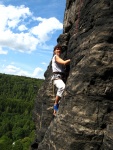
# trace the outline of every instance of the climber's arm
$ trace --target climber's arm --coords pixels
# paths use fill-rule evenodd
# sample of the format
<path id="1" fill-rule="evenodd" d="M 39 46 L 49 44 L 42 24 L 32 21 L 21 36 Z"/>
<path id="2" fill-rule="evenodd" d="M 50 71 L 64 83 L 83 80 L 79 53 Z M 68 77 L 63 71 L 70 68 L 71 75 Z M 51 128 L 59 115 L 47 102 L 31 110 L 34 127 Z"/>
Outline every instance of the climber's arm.
<path id="1" fill-rule="evenodd" d="M 55 57 L 55 61 L 61 64 L 66 65 L 70 63 L 70 59 L 66 60 L 61 59 L 58 55 Z"/>

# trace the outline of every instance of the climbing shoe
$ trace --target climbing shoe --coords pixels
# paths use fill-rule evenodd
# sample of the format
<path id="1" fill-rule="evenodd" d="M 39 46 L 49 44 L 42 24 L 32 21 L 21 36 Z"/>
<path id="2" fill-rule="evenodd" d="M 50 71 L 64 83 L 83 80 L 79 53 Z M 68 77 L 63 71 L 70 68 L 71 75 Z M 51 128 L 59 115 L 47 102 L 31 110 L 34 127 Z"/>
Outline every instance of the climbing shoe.
<path id="1" fill-rule="evenodd" d="M 54 109 L 56 111 L 58 111 L 59 105 L 60 104 L 54 104 L 53 110 Z"/>

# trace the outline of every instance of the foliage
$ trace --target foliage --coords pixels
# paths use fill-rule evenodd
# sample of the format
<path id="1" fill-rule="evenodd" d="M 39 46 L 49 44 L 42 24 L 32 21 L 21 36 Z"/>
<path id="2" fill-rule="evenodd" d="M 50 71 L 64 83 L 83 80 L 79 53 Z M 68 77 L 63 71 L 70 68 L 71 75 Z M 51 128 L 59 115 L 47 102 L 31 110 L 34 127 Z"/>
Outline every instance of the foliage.
<path id="1" fill-rule="evenodd" d="M 34 123 L 32 119 L 32 112 L 34 105 L 34 101 L 36 97 L 38 90 L 42 84 L 44 80 L 40 79 L 30 78 L 21 76 L 17 76 L 2 74 L 0 74 L 0 148 L 3 150 L 27 150 L 34 139 L 35 135 L 34 130 L 35 132 L 35 127 Z"/>

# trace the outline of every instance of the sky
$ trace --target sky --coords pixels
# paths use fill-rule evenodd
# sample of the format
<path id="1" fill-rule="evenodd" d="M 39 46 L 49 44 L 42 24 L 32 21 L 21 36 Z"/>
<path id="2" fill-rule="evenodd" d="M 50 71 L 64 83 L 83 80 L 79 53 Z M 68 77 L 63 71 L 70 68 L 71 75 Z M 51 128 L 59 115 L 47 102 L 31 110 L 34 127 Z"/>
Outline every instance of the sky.
<path id="1" fill-rule="evenodd" d="M 53 53 L 53 49 L 54 47 L 57 43 L 57 39 L 59 35 L 63 33 L 63 23 L 66 0 L 0 0 L 0 73 L 15 75 L 24 76 L 34 78 L 44 79 L 44 73 L 47 69 L 51 60 Z"/>

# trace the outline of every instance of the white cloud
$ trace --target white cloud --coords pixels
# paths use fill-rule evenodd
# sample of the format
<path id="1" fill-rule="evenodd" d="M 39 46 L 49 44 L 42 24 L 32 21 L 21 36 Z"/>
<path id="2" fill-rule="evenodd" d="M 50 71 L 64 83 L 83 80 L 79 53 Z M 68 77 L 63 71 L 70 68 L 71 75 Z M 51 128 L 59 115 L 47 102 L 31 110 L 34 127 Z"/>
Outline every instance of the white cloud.
<path id="1" fill-rule="evenodd" d="M 23 5 L 18 7 L 10 5 L 8 6 L 0 5 L 0 48 L 3 49 L 4 47 L 9 49 L 12 50 L 29 53 L 36 50 L 37 48 L 37 46 L 42 46 L 43 49 L 43 46 L 51 37 L 53 33 L 57 30 L 61 30 L 63 27 L 62 23 L 61 23 L 55 18 L 54 17 L 46 19 L 46 18 L 37 17 L 37 18 L 33 16 L 31 11 L 30 11 L 28 7 L 26 7 Z M 35 20 L 35 25 L 37 22 L 37 26 L 33 26 L 32 22 L 34 22 Z M 29 25 L 29 30 L 28 28 Z"/>
<path id="2" fill-rule="evenodd" d="M 8 52 L 4 50 L 0 47 L 0 54 L 7 54 Z"/>
<path id="3" fill-rule="evenodd" d="M 3 68 L 4 68 L 2 72 L 6 72 L 4 73 L 9 74 L 16 75 L 29 77 L 38 78 L 44 78 L 43 73 L 44 75 L 44 70 L 38 67 L 34 69 L 34 71 L 32 73 L 24 70 L 20 68 L 15 66 L 13 64 L 6 66 L 3 66 Z"/>
<path id="4" fill-rule="evenodd" d="M 40 64 L 47 65 L 49 65 L 47 63 L 43 62 Z"/>
<path id="5" fill-rule="evenodd" d="M 0 5 L 0 19 L 1 21 L 0 26 L 0 30 L 4 31 L 5 30 L 8 28 L 13 27 L 11 28 L 15 28 L 22 20 L 23 19 L 27 18 L 27 17 L 32 15 L 32 14 L 29 9 L 29 8 L 22 5 L 20 7 L 16 7 L 11 5 L 8 6 Z"/>
<path id="6" fill-rule="evenodd" d="M 21 31 L 23 31 L 28 29 L 25 25 L 21 25 L 17 28 Z"/>
<path id="7" fill-rule="evenodd" d="M 38 36 L 38 37 L 41 42 L 49 40 L 51 38 L 49 37 L 51 33 L 52 34 L 57 30 L 61 30 L 63 27 L 62 23 L 61 23 L 54 17 L 49 18 L 49 19 L 39 17 L 35 20 L 40 21 L 39 25 L 34 27 L 31 29 L 31 33 Z"/>
<path id="8" fill-rule="evenodd" d="M 42 75 L 43 71 L 44 70 L 38 67 L 36 69 L 35 67 L 34 73 L 33 71 L 32 77 L 36 77 L 40 75 Z"/>
<path id="9" fill-rule="evenodd" d="M 4 68 L 4 72 L 8 74 L 16 74 L 17 76 L 18 72 L 20 72 L 20 68 L 18 68 L 12 65 L 9 65 Z"/>

